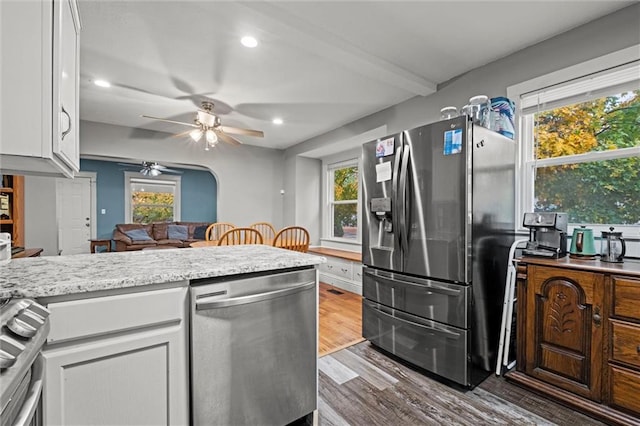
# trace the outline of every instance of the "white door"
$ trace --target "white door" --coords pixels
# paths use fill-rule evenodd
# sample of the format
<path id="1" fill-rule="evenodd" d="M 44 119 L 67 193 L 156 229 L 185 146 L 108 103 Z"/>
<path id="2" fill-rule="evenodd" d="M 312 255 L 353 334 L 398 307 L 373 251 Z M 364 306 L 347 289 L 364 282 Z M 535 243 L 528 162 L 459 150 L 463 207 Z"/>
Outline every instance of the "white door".
<path id="1" fill-rule="evenodd" d="M 58 244 L 59 253 L 64 255 L 86 253 L 90 253 L 90 239 L 93 234 L 92 217 L 92 177 L 77 176 L 72 179 L 58 178 L 56 182 L 57 202 Z"/>

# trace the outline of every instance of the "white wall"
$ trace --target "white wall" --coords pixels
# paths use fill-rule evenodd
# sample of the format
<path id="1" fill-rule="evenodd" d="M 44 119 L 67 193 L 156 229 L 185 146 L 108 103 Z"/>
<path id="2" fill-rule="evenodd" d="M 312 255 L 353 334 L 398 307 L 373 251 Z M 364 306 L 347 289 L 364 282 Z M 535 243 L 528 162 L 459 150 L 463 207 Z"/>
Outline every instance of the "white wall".
<path id="1" fill-rule="evenodd" d="M 507 95 L 507 87 L 595 58 L 636 45 L 640 42 L 639 22 L 640 18 L 640 4 L 636 4 L 522 50 L 506 57 L 466 73 L 440 85 L 437 92 L 425 97 L 419 96 L 308 140 L 286 150 L 285 154 L 287 158 L 314 152 L 324 145 L 352 138 L 385 125 L 389 134 L 408 129 L 439 120 L 441 107 L 453 105 L 459 108 L 467 103 L 471 96 L 482 94 L 494 97 Z"/>
<path id="2" fill-rule="evenodd" d="M 25 176 L 25 197 L 24 201 L 25 205 L 24 213 L 25 229 L 25 247 L 30 248 L 44 248 L 42 255 L 47 256 L 57 255 L 58 243 L 56 205 L 56 179 L 51 177 L 29 176 Z"/>
<path id="3" fill-rule="evenodd" d="M 203 166 L 209 168 L 216 176 L 218 183 L 218 201 L 217 212 L 219 221 L 232 222 L 239 226 L 247 225 L 259 221 L 271 222 L 276 227 L 282 226 L 283 201 L 280 192 L 283 178 L 284 162 L 283 151 L 246 145 L 236 146 L 220 143 L 211 151 L 204 151 L 203 144 L 195 144 L 189 141 L 172 138 L 166 134 L 99 123 L 82 121 L 80 128 L 80 155 L 123 158 Z"/>

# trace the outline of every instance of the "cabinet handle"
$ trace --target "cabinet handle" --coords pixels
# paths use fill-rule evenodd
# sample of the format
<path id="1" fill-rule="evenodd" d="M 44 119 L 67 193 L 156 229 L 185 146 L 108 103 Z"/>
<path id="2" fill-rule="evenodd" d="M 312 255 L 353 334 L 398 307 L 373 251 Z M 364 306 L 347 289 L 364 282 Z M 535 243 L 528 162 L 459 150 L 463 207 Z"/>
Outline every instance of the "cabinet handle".
<path id="1" fill-rule="evenodd" d="M 595 312 L 593 316 L 593 320 L 596 327 L 600 327 L 602 318 L 600 314 L 600 309 L 597 305 L 595 308 Z"/>
<path id="2" fill-rule="evenodd" d="M 343 272 L 347 272 L 349 270 L 345 268 L 341 268 L 342 273 Z"/>
<path id="3" fill-rule="evenodd" d="M 640 354 L 640 345 L 638 346 L 637 346 L 636 350 L 637 348 L 637 353 Z"/>
<path id="4" fill-rule="evenodd" d="M 63 112 L 68 118 L 68 126 L 67 130 L 63 131 L 61 137 L 61 138 L 63 141 L 67 134 L 69 134 L 72 128 L 72 123 L 71 118 L 67 111 L 65 109 L 63 105 L 61 105 L 62 114 Z"/>

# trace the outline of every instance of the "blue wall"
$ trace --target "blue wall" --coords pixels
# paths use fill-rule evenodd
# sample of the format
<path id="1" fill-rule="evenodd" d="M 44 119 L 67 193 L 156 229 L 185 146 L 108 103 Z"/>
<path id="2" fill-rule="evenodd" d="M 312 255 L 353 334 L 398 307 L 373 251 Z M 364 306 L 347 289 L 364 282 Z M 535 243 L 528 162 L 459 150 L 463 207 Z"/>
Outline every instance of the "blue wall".
<path id="1" fill-rule="evenodd" d="M 97 220 L 97 238 L 110 238 L 116 224 L 125 223 L 124 212 L 124 171 L 136 171 L 135 167 L 126 167 L 113 162 L 81 159 L 80 164 L 81 171 L 96 172 L 97 210 L 96 214 Z M 210 172 L 186 169 L 171 168 L 182 171 L 181 178 L 181 221 L 212 222 L 217 221 L 217 183 L 214 176 Z M 102 209 L 106 210 L 106 214 L 101 214 Z"/>

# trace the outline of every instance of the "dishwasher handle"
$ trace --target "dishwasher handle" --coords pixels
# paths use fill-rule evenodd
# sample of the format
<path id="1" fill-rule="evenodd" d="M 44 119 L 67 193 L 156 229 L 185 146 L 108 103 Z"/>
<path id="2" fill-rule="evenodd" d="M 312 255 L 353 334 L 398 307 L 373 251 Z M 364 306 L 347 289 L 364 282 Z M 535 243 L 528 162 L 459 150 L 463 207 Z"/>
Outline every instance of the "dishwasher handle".
<path id="1" fill-rule="evenodd" d="M 201 310 L 206 310 L 254 303 L 290 295 L 299 292 L 315 288 L 317 282 L 314 281 L 310 282 L 306 282 L 296 286 L 263 293 L 258 293 L 244 296 L 228 298 L 220 300 L 217 296 L 209 297 L 204 297 L 200 299 L 196 296 L 195 307 L 196 311 Z"/>

